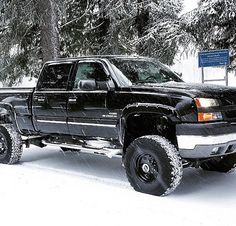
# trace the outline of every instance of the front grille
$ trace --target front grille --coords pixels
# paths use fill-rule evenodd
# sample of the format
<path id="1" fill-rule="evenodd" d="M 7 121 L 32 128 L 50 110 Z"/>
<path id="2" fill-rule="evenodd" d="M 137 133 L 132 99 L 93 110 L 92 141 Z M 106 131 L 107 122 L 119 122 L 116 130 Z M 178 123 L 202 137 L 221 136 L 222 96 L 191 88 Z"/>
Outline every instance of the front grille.
<path id="1" fill-rule="evenodd" d="M 223 107 L 224 119 L 227 121 L 236 121 L 236 96 L 235 94 L 233 95 L 224 96 L 221 100 L 221 106 Z"/>
<path id="2" fill-rule="evenodd" d="M 236 110 L 229 110 L 224 112 L 226 117 L 226 119 L 235 119 L 236 121 Z"/>

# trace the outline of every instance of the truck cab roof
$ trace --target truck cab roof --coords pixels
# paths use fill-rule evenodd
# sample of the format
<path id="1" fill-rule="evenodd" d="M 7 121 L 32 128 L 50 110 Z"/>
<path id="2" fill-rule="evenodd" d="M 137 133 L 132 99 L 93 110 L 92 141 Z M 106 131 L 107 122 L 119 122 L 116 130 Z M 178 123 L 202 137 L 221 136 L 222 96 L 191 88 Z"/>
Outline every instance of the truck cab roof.
<path id="1" fill-rule="evenodd" d="M 71 62 L 72 62 L 84 59 L 112 59 L 116 58 L 123 59 L 145 59 L 147 60 L 151 58 L 137 55 L 89 55 L 87 56 L 83 56 L 68 58 L 59 58 L 55 60 L 47 61 L 46 64 L 50 63 Z"/>

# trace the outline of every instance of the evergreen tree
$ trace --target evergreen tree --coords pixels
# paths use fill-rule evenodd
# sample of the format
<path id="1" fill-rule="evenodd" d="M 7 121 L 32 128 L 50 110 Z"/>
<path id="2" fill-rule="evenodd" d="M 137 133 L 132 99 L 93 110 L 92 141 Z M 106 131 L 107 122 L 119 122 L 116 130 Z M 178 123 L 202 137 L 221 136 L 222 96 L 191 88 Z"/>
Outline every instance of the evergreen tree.
<path id="1" fill-rule="evenodd" d="M 193 11 L 183 16 L 184 25 L 182 29 L 191 35 L 190 38 L 197 48 L 201 50 L 218 49 L 229 49 L 231 57 L 230 56 L 231 62 L 230 68 L 236 68 L 236 0 L 201 0 L 199 3 L 199 7 Z"/>
<path id="2" fill-rule="evenodd" d="M 33 24 L 32 5 L 30 1 L 2 0 L 0 5 L 1 9 L 0 20 L 0 66 L 0 76 L 1 82 L 6 83 L 5 85 L 12 85 L 20 80 L 22 76 L 31 73 L 28 65 L 33 63 L 37 57 L 36 51 L 38 39 L 37 25 Z"/>
<path id="3" fill-rule="evenodd" d="M 37 76 L 41 67 L 41 63 L 47 60 L 54 59 L 58 56 L 59 44 L 57 24 L 57 4 L 56 0 L 42 0 L 38 1 L 26 0 L 19 1 L 15 0 L 0 0 L 0 69 L 0 79 L 3 84 L 11 86 L 18 83 L 23 76 Z"/>
<path id="4" fill-rule="evenodd" d="M 66 4 L 65 3 L 65 8 L 63 12 L 61 24 L 60 29 L 61 35 L 60 33 L 61 41 L 61 55 L 65 57 L 78 55 L 87 53 L 86 50 L 90 48 L 90 38 L 87 34 L 88 30 L 91 28 L 91 24 L 93 7 L 89 1 L 85 0 L 68 0 Z"/>
<path id="5" fill-rule="evenodd" d="M 24 0 L 20 1 L 16 0 L 0 0 L 0 34 L 0 51 L 1 55 L 0 60 L 0 77 L 2 81 L 9 81 L 9 85 L 19 81 L 16 79 L 26 75 L 37 75 L 42 62 L 56 58 L 60 55 L 65 57 L 94 54 L 136 54 L 155 57 L 159 58 L 163 62 L 169 64 L 173 64 L 173 59 L 178 50 L 178 42 L 180 29 L 179 14 L 182 8 L 182 0 L 64 0 Z"/>
<path id="6" fill-rule="evenodd" d="M 141 1 L 139 0 L 138 5 L 138 12 L 136 17 L 136 21 L 138 30 L 138 37 L 137 41 L 139 45 L 138 52 L 140 54 L 159 58 L 163 62 L 170 65 L 173 63 L 173 60 L 178 50 L 178 40 L 181 33 L 179 19 L 179 15 L 183 7 L 182 0 L 167 0 L 163 1 L 161 0 L 143 1 L 142 5 L 140 6 Z"/>
<path id="7" fill-rule="evenodd" d="M 93 0 L 89 2 L 81 0 L 71 1 L 67 8 L 66 20 L 62 28 L 62 36 L 66 37 L 63 42 L 66 47 L 63 51 L 70 50 L 71 55 L 86 54 L 136 54 L 148 56 L 157 57 L 166 64 L 173 64 L 173 59 L 178 50 L 177 45 L 177 40 L 174 36 L 179 30 L 178 16 L 182 8 L 182 0 L 167 0 L 169 1 L 160 0 Z M 71 46 L 77 46 L 71 50 Z"/>

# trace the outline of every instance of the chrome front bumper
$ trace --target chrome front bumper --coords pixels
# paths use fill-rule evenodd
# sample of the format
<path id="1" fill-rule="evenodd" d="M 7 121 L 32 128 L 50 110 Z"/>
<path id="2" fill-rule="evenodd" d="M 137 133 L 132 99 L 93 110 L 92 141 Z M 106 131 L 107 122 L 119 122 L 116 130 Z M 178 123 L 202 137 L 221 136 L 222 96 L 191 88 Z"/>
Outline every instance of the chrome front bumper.
<path id="1" fill-rule="evenodd" d="M 185 135 L 181 136 L 177 136 L 179 151 L 182 158 L 195 158 L 193 159 L 200 158 L 207 158 L 216 156 L 220 156 L 230 154 L 236 152 L 236 133 L 234 134 L 229 134 L 225 135 L 204 137 L 198 136 L 191 136 Z"/>
<path id="2" fill-rule="evenodd" d="M 177 139 L 179 151 L 182 158 L 194 159 L 207 158 L 217 156 L 221 156 L 229 154 L 236 152 L 236 127 L 235 123 L 220 122 L 218 123 L 196 124 L 183 124 L 177 126 Z"/>

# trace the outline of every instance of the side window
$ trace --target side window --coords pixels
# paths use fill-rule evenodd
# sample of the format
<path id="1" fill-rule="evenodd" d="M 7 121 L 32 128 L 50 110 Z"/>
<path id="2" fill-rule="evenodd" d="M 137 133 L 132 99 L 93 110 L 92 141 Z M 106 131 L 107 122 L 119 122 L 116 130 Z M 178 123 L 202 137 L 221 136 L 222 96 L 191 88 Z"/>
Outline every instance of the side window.
<path id="1" fill-rule="evenodd" d="M 94 79 L 98 84 L 107 81 L 107 76 L 103 68 L 102 64 L 95 62 L 80 62 L 82 63 L 78 63 L 77 71 L 76 73 L 74 86 L 77 90 L 80 79 L 81 80 L 92 80 Z"/>
<path id="2" fill-rule="evenodd" d="M 72 69 L 72 64 L 53 64 L 51 65 L 46 65 L 43 70 L 42 74 L 40 78 L 40 82 L 38 86 L 38 89 L 61 89 L 65 90 L 67 87 L 67 85 L 71 69 Z"/>

